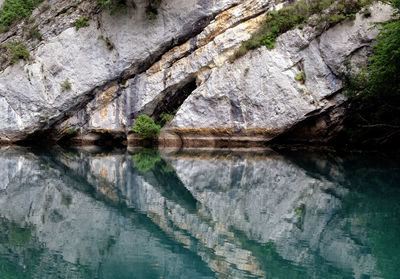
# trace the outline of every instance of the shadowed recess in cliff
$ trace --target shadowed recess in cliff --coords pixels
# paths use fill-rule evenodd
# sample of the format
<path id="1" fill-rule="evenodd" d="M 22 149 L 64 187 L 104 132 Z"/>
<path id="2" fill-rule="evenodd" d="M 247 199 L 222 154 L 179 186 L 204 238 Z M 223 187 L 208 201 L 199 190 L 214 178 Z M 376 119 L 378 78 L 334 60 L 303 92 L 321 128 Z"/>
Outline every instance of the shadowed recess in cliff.
<path id="1" fill-rule="evenodd" d="M 162 121 L 162 115 L 164 114 L 175 115 L 177 111 L 183 103 L 196 88 L 197 88 L 195 79 L 191 79 L 178 89 L 173 90 L 169 90 L 158 103 L 153 113 L 153 117 L 158 121 Z"/>
<path id="2" fill-rule="evenodd" d="M 90 144 L 106 147 L 121 147 L 126 145 L 126 140 L 127 140 L 125 132 L 120 132 L 98 131 L 91 131 L 90 133 L 92 137 Z M 80 140 L 80 137 L 75 133 L 71 134 L 67 133 L 56 142 L 62 146 L 70 146 L 76 144 L 85 144 L 85 140 Z"/>

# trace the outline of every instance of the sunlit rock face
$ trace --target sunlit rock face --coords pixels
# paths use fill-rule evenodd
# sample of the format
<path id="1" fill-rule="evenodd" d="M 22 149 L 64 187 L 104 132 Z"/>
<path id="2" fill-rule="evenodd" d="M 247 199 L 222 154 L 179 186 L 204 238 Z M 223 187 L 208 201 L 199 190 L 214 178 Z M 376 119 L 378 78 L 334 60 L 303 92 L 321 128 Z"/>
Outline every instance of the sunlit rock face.
<path id="1" fill-rule="evenodd" d="M 358 278 L 369 276 L 380 277 L 378 247 L 376 242 L 384 238 L 371 238 L 370 226 L 377 213 L 380 221 L 391 215 L 365 186 L 366 197 L 354 190 L 357 180 L 346 171 L 346 161 L 315 156 L 283 156 L 273 151 L 241 152 L 202 152 L 185 151 L 173 153 L 145 151 L 131 153 L 125 150 L 106 152 L 98 148 L 86 148 L 79 151 L 58 149 L 51 153 L 31 150 L 9 148 L 0 150 L 4 165 L 0 173 L 3 183 L 0 192 L 0 215 L 5 221 L 31 230 L 30 244 L 45 249 L 44 256 L 39 261 L 50 258 L 52 254 L 57 255 L 56 265 L 61 269 L 85 267 L 92 272 L 111 275 L 117 269 L 129 274 L 135 271 L 148 276 L 147 270 L 165 278 L 187 278 L 187 274 L 194 274 L 195 278 L 259 278 L 284 275 L 287 271 L 299 278 L 328 278 L 337 272 Z M 391 206 L 395 201 L 383 195 L 383 200 Z M 374 173 L 380 180 L 382 176 L 377 168 Z M 86 273 L 75 278 L 92 278 Z"/>
<path id="2" fill-rule="evenodd" d="M 391 10 L 388 6 L 375 5 L 372 9 L 372 18 L 367 18 L 359 13 L 354 22 L 343 22 L 322 33 L 318 29 L 307 27 L 290 31 L 280 36 L 272 50 L 262 47 L 251 52 L 231 63 L 225 63 L 219 67 L 210 70 L 207 77 L 187 99 L 177 113 L 169 128 L 183 137 L 183 144 L 196 146 L 196 137 L 209 137 L 211 145 L 219 145 L 213 142 L 213 138 L 225 137 L 233 141 L 249 141 L 259 137 L 259 141 L 264 142 L 284 132 L 309 117 L 338 107 L 346 100 L 341 93 L 342 85 L 340 73 L 344 71 L 344 60 L 354 61 L 354 67 L 366 59 L 367 51 L 361 51 L 369 48 L 379 30 L 370 27 L 373 22 L 380 22 L 390 17 Z M 309 133 L 327 130 L 330 122 L 336 123 L 345 110 L 335 111 L 314 130 Z M 303 81 L 299 81 L 299 76 L 303 76 Z"/>
<path id="3" fill-rule="evenodd" d="M 302 30 L 296 29 L 283 34 L 276 43 L 275 49 L 269 51 L 264 47 L 251 51 L 236 61 L 229 61 L 233 54 L 259 28 L 266 11 L 279 9 L 293 1 L 247 0 L 178 0 L 162 1 L 157 18 L 149 21 L 145 12 L 147 0 L 136 1 L 136 9 L 127 9 L 126 13 L 112 15 L 96 7 L 96 1 L 82 1 L 79 5 L 69 1 L 46 0 L 43 4 L 52 9 L 37 8 L 32 15 L 44 39 L 41 43 L 27 40 L 30 57 L 28 62 L 19 62 L 0 71 L 0 142 L 11 142 L 28 139 L 42 131 L 52 140 L 60 140 L 70 128 L 79 132 L 75 139 L 80 142 L 95 142 L 104 134 L 126 140 L 136 117 L 144 113 L 156 118 L 163 112 L 178 112 L 161 137 L 165 145 L 216 145 L 227 144 L 227 138 L 238 145 L 261 144 L 281 134 L 311 116 L 327 113 L 329 121 L 319 123 L 310 134 L 327 131 L 329 123 L 339 123 L 345 109 L 339 108 L 345 99 L 340 92 L 342 85 L 339 76 L 346 58 L 355 65 L 364 62 L 377 33 L 377 28 L 371 28 L 371 23 L 390 19 L 390 7 L 377 4 L 371 8 L 371 18 L 358 15 L 354 23 L 343 22 L 324 32 L 308 25 Z M 0 43 L 20 39 L 24 28 L 21 22 L 6 33 L 0 35 Z M 91 14 L 90 26 L 76 30 L 73 22 L 87 14 Z M 304 74 L 304 82 L 295 81 L 298 74 Z M 71 89 L 62 88 L 67 81 Z M 190 91 L 184 90 L 190 84 Z"/>
<path id="4" fill-rule="evenodd" d="M 196 35 L 219 13 L 242 1 L 236 0 L 206 1 L 184 0 L 163 1 L 156 20 L 149 20 L 145 12 L 147 0 L 135 1 L 137 7 L 117 16 L 110 16 L 108 12 L 94 15 L 89 27 L 76 30 L 73 23 L 86 12 L 96 13 L 95 2 L 78 3 L 78 7 L 70 1 L 49 1 L 43 4 L 51 5 L 52 9 L 43 9 L 39 6 L 32 15 L 37 21 L 37 25 L 45 40 L 32 50 L 29 63 L 20 62 L 7 68 L 0 72 L 0 107 L 3 107 L 0 119 L 9 119 L 1 122 L 0 135 L 1 140 L 17 140 L 37 130 L 43 130 L 72 116 L 94 99 L 97 107 L 88 106 L 87 111 L 94 115 L 97 108 L 101 109 L 117 96 L 121 86 L 118 81 L 131 78 L 146 69 L 154 60 L 172 47 Z M 12 37 L 12 29 L 10 33 L 0 35 L 0 42 L 17 38 Z M 61 84 L 67 80 L 71 85 L 71 90 L 63 90 Z M 106 91 L 111 87 L 115 88 L 106 98 L 102 98 L 101 92 Z M 111 52 L 104 41 L 105 37 L 111 41 L 114 47 Z M 109 121 L 105 123 L 110 126 L 101 128 L 117 129 Z M 97 128 L 95 115 L 91 124 Z"/>

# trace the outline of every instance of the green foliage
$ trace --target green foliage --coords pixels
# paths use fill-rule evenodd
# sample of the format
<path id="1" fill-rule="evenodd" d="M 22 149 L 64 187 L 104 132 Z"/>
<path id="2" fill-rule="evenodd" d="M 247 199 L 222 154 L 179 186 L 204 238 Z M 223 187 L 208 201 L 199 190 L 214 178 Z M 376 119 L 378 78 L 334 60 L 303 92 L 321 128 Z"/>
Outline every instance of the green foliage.
<path id="1" fill-rule="evenodd" d="M 89 17 L 87 16 L 83 16 L 85 17 L 82 17 L 76 20 L 75 23 L 76 30 L 80 30 L 78 29 L 82 28 L 86 27 L 90 25 L 88 21 L 89 21 Z"/>
<path id="2" fill-rule="evenodd" d="M 300 82 L 300 83 L 304 84 L 306 80 L 306 77 L 304 71 L 303 71 L 299 72 L 299 73 L 295 75 L 295 80 Z"/>
<path id="3" fill-rule="evenodd" d="M 40 32 L 37 27 L 37 26 L 34 27 L 29 30 L 28 38 L 31 39 L 36 39 L 40 41 L 44 40 L 43 39 L 43 38 Z"/>
<path id="4" fill-rule="evenodd" d="M 356 74 L 351 74 L 351 67 L 345 62 L 346 70 L 344 77 L 345 92 L 352 102 L 353 106 L 353 111 L 347 121 L 348 133 L 356 141 L 362 141 L 368 138 L 372 138 L 379 134 L 382 138 L 377 142 L 384 143 L 391 140 L 389 139 L 400 134 L 400 117 L 399 113 L 400 103 L 400 21 L 396 15 L 400 12 L 400 0 L 392 0 L 391 3 L 396 10 L 392 21 L 381 24 L 382 28 L 379 33 L 370 58 L 369 65 Z"/>
<path id="5" fill-rule="evenodd" d="M 68 135 L 74 135 L 78 134 L 79 130 L 78 132 L 78 129 L 74 128 L 70 128 L 72 129 L 67 129 L 65 133 Z"/>
<path id="6" fill-rule="evenodd" d="M 72 203 L 72 197 L 69 195 L 62 195 L 61 198 L 61 204 L 67 207 L 68 209 Z"/>
<path id="7" fill-rule="evenodd" d="M 163 126 L 168 123 L 173 119 L 174 115 L 166 113 L 161 113 L 159 123 L 162 127 Z"/>
<path id="8" fill-rule="evenodd" d="M 62 91 L 67 91 L 72 89 L 72 85 L 69 80 L 68 77 L 65 81 L 60 84 Z"/>
<path id="9" fill-rule="evenodd" d="M 351 76 L 347 76 L 346 87 L 350 91 L 349 97 L 354 97 L 361 98 L 365 100 L 369 98 L 375 99 L 378 96 L 384 98 L 390 96 L 396 96 L 400 94 L 400 21 L 398 18 L 394 18 L 393 20 L 382 24 L 382 28 L 377 37 L 377 42 L 373 48 L 373 52 L 370 58 L 370 63 L 366 69 L 355 75 Z M 393 0 L 392 2 L 394 7 L 399 4 L 400 0 Z M 348 73 L 350 69 L 347 61 L 345 65 Z"/>
<path id="10" fill-rule="evenodd" d="M 31 15 L 32 11 L 44 0 L 6 0 L 3 4 L 0 9 L 0 33 L 3 32 L 8 31 L 11 26 L 16 22 L 22 19 L 27 18 Z"/>
<path id="11" fill-rule="evenodd" d="M 152 11 L 148 12 L 147 13 L 148 19 L 151 20 L 155 20 L 157 17 L 157 13 L 156 13 Z"/>
<path id="12" fill-rule="evenodd" d="M 141 148 L 138 153 L 134 154 L 132 157 L 135 162 L 135 165 L 139 171 L 144 173 L 150 170 L 158 163 L 162 161 L 162 160 L 158 151 L 158 150 L 147 148 Z"/>
<path id="13" fill-rule="evenodd" d="M 161 128 L 161 126 L 156 124 L 151 118 L 146 115 L 140 115 L 135 121 L 136 125 L 131 128 L 133 132 L 138 134 L 141 139 L 149 139 L 156 140 L 160 132 Z"/>
<path id="14" fill-rule="evenodd" d="M 155 20 L 157 17 L 158 13 L 158 9 L 162 1 L 163 0 L 149 0 L 146 9 L 146 13 L 149 20 Z"/>
<path id="15" fill-rule="evenodd" d="M 242 44 L 241 46 L 230 59 L 231 62 L 247 53 L 249 50 L 264 46 L 270 49 L 274 49 L 276 39 L 282 34 L 298 26 L 299 26 L 303 29 L 304 25 L 313 14 L 320 14 L 318 20 L 319 24 L 324 25 L 331 26 L 348 18 L 353 19 L 356 12 L 373 0 L 354 1 L 356 0 L 340 0 L 335 2 L 334 0 L 311 1 L 311 3 L 307 5 L 306 0 L 300 0 L 291 6 L 285 7 L 277 11 L 271 11 L 267 12 L 265 19 L 258 31 L 254 33 L 250 39 Z M 330 6 L 329 13 L 326 14 L 322 12 Z"/>
<path id="16" fill-rule="evenodd" d="M 346 19 L 346 15 L 342 14 L 336 14 L 329 17 L 329 23 L 333 25 L 334 25 Z"/>
<path id="17" fill-rule="evenodd" d="M 128 7 L 135 8 L 136 8 L 136 6 L 135 1 L 131 0 L 96 0 L 97 3 L 101 6 L 103 10 L 107 10 L 109 11 L 111 15 L 116 13 L 119 12 L 126 12 L 126 11 Z M 157 18 L 158 13 L 158 9 L 162 1 L 163 0 L 147 0 L 146 13 L 149 20 L 153 20 Z"/>
<path id="18" fill-rule="evenodd" d="M 28 59 L 30 55 L 29 52 L 22 43 L 23 42 L 17 41 L 10 41 L 5 45 L 6 53 L 7 53 L 6 58 L 10 64 L 13 64 L 20 60 L 24 60 Z"/>
<path id="19" fill-rule="evenodd" d="M 116 13 L 119 12 L 125 12 L 128 7 L 136 8 L 136 5 L 134 1 L 132 0 L 97 0 L 97 3 L 100 4 L 103 10 L 107 10 L 109 11 L 111 15 Z"/>

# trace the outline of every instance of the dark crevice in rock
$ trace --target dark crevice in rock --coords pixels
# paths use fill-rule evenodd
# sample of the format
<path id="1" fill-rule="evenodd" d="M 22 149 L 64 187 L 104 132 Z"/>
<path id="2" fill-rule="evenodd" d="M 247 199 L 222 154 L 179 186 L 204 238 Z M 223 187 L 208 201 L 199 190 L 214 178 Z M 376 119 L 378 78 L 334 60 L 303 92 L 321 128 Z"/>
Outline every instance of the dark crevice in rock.
<path id="1" fill-rule="evenodd" d="M 175 114 L 178 109 L 192 92 L 197 88 L 196 81 L 193 77 L 180 88 L 173 90 L 168 91 L 158 103 L 152 115 L 156 120 L 160 120 L 161 113 Z"/>
<path id="2" fill-rule="evenodd" d="M 307 116 L 304 120 L 299 122 L 286 132 L 279 135 L 270 141 L 270 144 L 302 143 L 305 144 L 331 144 L 334 136 L 343 128 L 342 124 L 345 116 L 345 111 L 348 104 L 344 103 L 338 106 L 334 107 L 322 112 L 317 110 Z"/>
<path id="3" fill-rule="evenodd" d="M 56 143 L 56 139 L 54 137 L 54 131 L 50 129 L 45 129 L 43 130 L 38 130 L 30 134 L 24 139 L 17 141 L 16 144 L 24 146 L 46 146 L 50 144 L 54 144 Z"/>
<path id="4" fill-rule="evenodd" d="M 55 127 L 67 119 L 86 107 L 88 103 L 92 101 L 97 95 L 99 93 L 116 84 L 125 84 L 128 79 L 132 79 L 137 75 L 146 71 L 167 52 L 173 48 L 184 43 L 191 38 L 195 38 L 215 17 L 218 14 L 213 14 L 213 15 L 202 18 L 197 23 L 187 27 L 187 29 L 182 36 L 172 39 L 168 42 L 158 48 L 158 50 L 151 54 L 141 62 L 122 72 L 119 76 L 112 80 L 111 80 L 83 95 L 82 100 L 73 107 L 68 110 L 65 115 L 54 120 L 48 125 L 46 125 L 47 129 L 55 132 L 54 126 Z M 163 112 L 171 113 L 182 104 L 188 95 L 182 99 L 178 95 L 184 91 L 178 90 L 165 95 L 168 96 L 177 95 L 177 99 L 173 103 L 179 104 L 172 111 L 170 108 L 170 103 L 166 104 L 166 110 Z M 164 111 L 159 111 L 153 114 L 158 116 Z M 195 85 L 195 80 L 189 82 L 191 86 Z M 53 134 L 52 138 L 57 138 Z M 166 96 L 163 100 L 168 99 Z M 119 91 L 118 97 L 121 93 Z"/>
<path id="5" fill-rule="evenodd" d="M 153 64 L 161 59 L 163 55 L 175 47 L 180 45 L 191 39 L 195 38 L 199 34 L 203 31 L 206 26 L 215 18 L 217 14 L 212 15 L 201 18 L 198 22 L 194 24 L 189 26 L 185 26 L 186 30 L 184 31 L 182 36 L 174 38 L 160 46 L 157 51 L 150 55 L 140 63 L 124 71 L 121 76 L 121 80 L 125 80 L 133 78 L 137 75 L 142 73 L 148 70 Z M 184 55 L 190 55 L 190 53 L 194 51 L 194 50 Z"/>
<path id="6" fill-rule="evenodd" d="M 85 135 L 90 136 L 82 140 L 81 137 L 74 135 L 65 135 L 57 141 L 57 144 L 64 146 L 79 145 L 83 145 L 87 144 L 108 147 L 106 146 L 121 147 L 125 147 L 127 144 L 127 138 L 125 133 L 105 132 L 93 131 Z"/>

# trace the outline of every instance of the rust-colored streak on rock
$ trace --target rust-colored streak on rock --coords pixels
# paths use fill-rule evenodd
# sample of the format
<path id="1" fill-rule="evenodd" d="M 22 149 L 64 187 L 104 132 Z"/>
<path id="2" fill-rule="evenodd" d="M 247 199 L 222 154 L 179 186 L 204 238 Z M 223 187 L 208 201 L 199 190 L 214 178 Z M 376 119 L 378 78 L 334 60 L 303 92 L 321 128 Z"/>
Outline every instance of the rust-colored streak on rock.
<path id="1" fill-rule="evenodd" d="M 107 118 L 108 114 L 108 108 L 106 107 L 102 109 L 101 109 L 99 113 L 100 117 L 104 120 Z"/>
<path id="2" fill-rule="evenodd" d="M 112 85 L 114 86 L 111 86 L 106 90 L 104 92 L 100 93 L 97 99 L 100 105 L 104 106 L 110 103 L 116 96 L 116 94 L 118 87 L 117 85 Z"/>

